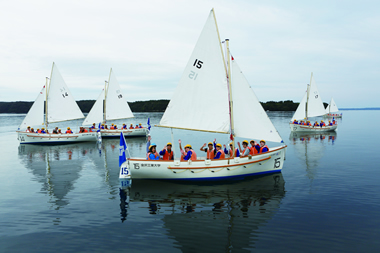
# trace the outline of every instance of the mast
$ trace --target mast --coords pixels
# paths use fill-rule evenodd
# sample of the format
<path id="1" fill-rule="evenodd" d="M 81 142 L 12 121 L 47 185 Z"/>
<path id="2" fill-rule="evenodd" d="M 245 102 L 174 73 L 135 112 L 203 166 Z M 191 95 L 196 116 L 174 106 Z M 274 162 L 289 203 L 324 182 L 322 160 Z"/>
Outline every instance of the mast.
<path id="1" fill-rule="evenodd" d="M 104 100 L 103 113 L 103 121 L 105 124 L 106 120 L 106 101 L 108 92 L 108 88 L 110 81 L 112 70 L 112 69 L 111 67 L 108 81 L 109 82 L 105 81 L 105 96 Z"/>
<path id="2" fill-rule="evenodd" d="M 48 84 L 48 80 L 49 78 L 47 77 L 46 76 L 45 93 L 46 93 L 45 100 L 45 126 L 47 130 L 48 126 L 48 94 L 50 90 L 50 86 L 53 72 L 54 66 L 55 63 L 53 61 L 51 73 L 50 78 L 49 84 L 48 86 L 47 84 Z M 49 87 L 49 90 L 48 87 L 49 85 Z"/>
<path id="3" fill-rule="evenodd" d="M 306 114 L 306 119 L 308 119 L 308 107 L 309 99 L 310 87 L 312 82 L 313 72 L 311 72 L 311 75 L 310 82 L 307 88 L 307 96 L 306 107 L 306 111 L 305 116 Z"/>
<path id="4" fill-rule="evenodd" d="M 217 23 L 215 13 L 214 8 L 212 8 L 212 11 L 215 23 L 217 33 L 220 47 L 221 51 L 221 53 L 223 61 L 223 65 L 225 68 L 227 78 L 228 76 L 228 72 L 226 68 L 224 56 L 222 45 L 222 43 L 220 37 Z"/>
<path id="5" fill-rule="evenodd" d="M 224 40 L 226 41 L 227 53 L 228 71 L 227 80 L 229 92 L 229 98 L 230 116 L 230 120 L 231 132 L 233 144 L 233 148 L 232 150 L 233 156 L 234 158 L 235 152 L 235 137 L 234 130 L 233 111 L 232 90 L 231 87 L 231 71 L 230 60 L 231 60 L 229 48 L 229 39 Z"/>

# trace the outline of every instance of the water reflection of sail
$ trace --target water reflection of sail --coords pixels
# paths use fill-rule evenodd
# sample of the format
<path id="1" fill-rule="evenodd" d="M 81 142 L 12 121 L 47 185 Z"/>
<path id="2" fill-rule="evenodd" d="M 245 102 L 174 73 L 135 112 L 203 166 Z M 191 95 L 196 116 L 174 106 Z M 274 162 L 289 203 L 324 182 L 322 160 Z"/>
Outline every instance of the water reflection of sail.
<path id="1" fill-rule="evenodd" d="M 41 192 L 45 192 L 49 197 L 49 203 L 51 203 L 53 208 L 58 210 L 68 204 L 68 200 L 66 196 L 70 191 L 74 189 L 74 185 L 80 176 L 80 173 L 82 169 L 83 158 L 86 157 L 89 152 L 95 148 L 95 143 L 83 143 L 81 144 L 75 144 L 56 146 L 45 146 L 23 145 L 19 145 L 19 157 L 21 162 L 35 177 L 35 181 L 36 181 L 42 184 Z"/>
<path id="2" fill-rule="evenodd" d="M 118 162 L 119 150 L 119 139 L 103 139 L 101 144 L 98 148 L 100 155 L 95 155 L 91 156 L 92 163 L 95 171 L 103 178 L 105 183 L 110 187 L 119 184 L 119 166 Z M 132 156 L 134 152 L 142 153 L 141 152 L 145 153 L 146 145 L 146 137 L 137 137 L 135 138 L 130 138 L 126 141 L 129 151 Z"/>
<path id="3" fill-rule="evenodd" d="M 281 172 L 257 178 L 250 179 L 227 184 L 201 185 L 197 184 L 183 184 L 165 181 L 133 180 L 132 186 L 121 192 L 122 221 L 125 217 L 127 212 L 123 207 L 133 206 L 135 202 L 145 202 L 151 214 L 164 214 L 163 223 L 170 236 L 177 241 L 177 247 L 184 252 L 198 252 L 211 250 L 217 252 L 223 252 L 231 249 L 239 251 L 245 249 L 251 248 L 255 240 L 251 233 L 257 233 L 258 228 L 265 225 L 273 216 L 279 207 L 281 201 L 285 194 L 284 181 Z M 130 203 L 124 200 L 129 193 Z"/>
<path id="4" fill-rule="evenodd" d="M 319 162 L 323 156 L 327 145 L 334 145 L 337 137 L 337 132 L 309 133 L 295 132 L 291 132 L 289 139 L 293 145 L 296 152 L 296 155 L 300 160 L 305 161 L 307 175 L 309 179 L 313 180 L 316 175 Z"/>

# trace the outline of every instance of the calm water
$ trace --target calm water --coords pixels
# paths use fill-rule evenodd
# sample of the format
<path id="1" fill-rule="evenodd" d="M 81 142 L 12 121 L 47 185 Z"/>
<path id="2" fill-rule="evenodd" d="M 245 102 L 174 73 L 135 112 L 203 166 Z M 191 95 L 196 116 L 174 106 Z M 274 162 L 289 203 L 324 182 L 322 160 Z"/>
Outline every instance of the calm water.
<path id="1" fill-rule="evenodd" d="M 282 173 L 239 181 L 209 185 L 183 184 L 155 181 L 133 181 L 131 189 L 122 189 L 118 177 L 118 140 L 105 140 L 100 148 L 95 142 L 60 146 L 47 146 L 19 145 L 15 131 L 25 115 L 0 115 L 1 164 L 0 191 L 0 252 L 118 252 L 122 251 L 139 252 L 365 252 L 380 252 L 380 220 L 380 169 L 378 161 L 380 136 L 378 132 L 380 111 L 344 111 L 343 120 L 339 120 L 339 128 L 337 134 L 303 136 L 291 134 L 288 125 L 292 113 L 270 112 L 270 117 L 288 146 L 285 164 Z M 180 137 L 184 143 L 191 143 L 197 151 L 201 145 L 214 139 L 223 144 L 227 143 L 227 136 L 177 130 L 173 132 L 175 144 Z M 145 138 L 127 140 L 132 157 L 145 155 Z M 172 140 L 170 130 L 153 128 L 152 137 L 159 147 Z M 158 123 L 162 113 L 137 114 L 137 119 L 125 123 L 145 123 L 149 115 L 153 123 Z"/>

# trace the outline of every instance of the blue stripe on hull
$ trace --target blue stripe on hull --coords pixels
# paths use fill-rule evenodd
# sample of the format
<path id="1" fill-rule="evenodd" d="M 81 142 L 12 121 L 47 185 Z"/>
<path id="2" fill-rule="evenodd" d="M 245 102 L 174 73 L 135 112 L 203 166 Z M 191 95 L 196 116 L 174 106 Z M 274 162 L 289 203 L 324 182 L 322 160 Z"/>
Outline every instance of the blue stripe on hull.
<path id="1" fill-rule="evenodd" d="M 233 180 L 242 180 L 246 178 L 247 177 L 258 176 L 268 174 L 276 173 L 280 173 L 281 172 L 281 168 L 280 170 L 274 170 L 262 172 L 253 173 L 241 175 L 232 176 L 220 177 L 197 178 L 180 178 L 176 179 L 172 178 L 168 179 L 160 178 L 155 178 L 143 179 L 146 180 L 156 180 L 175 181 L 212 181 Z M 132 180 L 140 180 L 138 179 L 133 179 L 133 175 L 132 177 Z"/>

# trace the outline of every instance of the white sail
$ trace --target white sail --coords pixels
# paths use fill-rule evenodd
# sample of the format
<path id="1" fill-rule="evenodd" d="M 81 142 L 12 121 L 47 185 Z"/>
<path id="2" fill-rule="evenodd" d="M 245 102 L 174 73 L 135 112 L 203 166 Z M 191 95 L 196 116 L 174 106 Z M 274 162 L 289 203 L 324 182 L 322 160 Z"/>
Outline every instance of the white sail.
<path id="1" fill-rule="evenodd" d="M 84 118 L 84 116 L 71 93 L 68 88 L 58 70 L 55 64 L 53 63 L 52 71 L 51 75 L 49 88 L 48 93 L 48 123 L 64 121 L 77 119 Z"/>
<path id="2" fill-rule="evenodd" d="M 194 49 L 172 98 L 160 122 L 160 126 L 165 127 L 180 128 L 204 131 L 228 133 L 230 128 L 227 79 L 220 44 L 218 33 L 212 10 L 209 16 Z"/>
<path id="3" fill-rule="evenodd" d="M 255 139 L 263 139 L 267 141 L 280 142 L 282 141 L 282 139 L 266 113 L 236 62 L 232 59 L 231 66 L 231 80 L 233 107 L 233 115 L 235 136 L 239 137 Z"/>
<path id="4" fill-rule="evenodd" d="M 329 105 L 329 113 L 331 113 L 338 112 L 339 110 L 337 106 L 336 105 L 335 101 L 334 101 L 332 97 Z"/>
<path id="5" fill-rule="evenodd" d="M 44 86 L 38 95 L 35 101 L 22 122 L 19 128 L 23 131 L 24 130 L 29 126 L 33 127 L 34 126 L 40 126 L 44 124 L 44 110 L 45 90 L 45 86 Z"/>
<path id="6" fill-rule="evenodd" d="M 110 72 L 109 81 L 107 90 L 106 101 L 106 120 L 112 120 L 128 118 L 133 118 L 134 116 L 126 100 L 121 91 L 121 89 L 111 69 Z"/>
<path id="7" fill-rule="evenodd" d="M 292 122 L 294 119 L 299 120 L 304 120 L 304 119 L 306 116 L 305 111 L 306 113 L 306 104 L 307 96 L 307 92 L 305 92 L 305 94 L 302 99 L 297 109 L 292 118 Z"/>
<path id="8" fill-rule="evenodd" d="M 330 105 L 328 105 L 325 109 L 326 114 L 327 113 L 330 113 Z"/>
<path id="9" fill-rule="evenodd" d="M 307 117 L 312 117 L 321 116 L 325 114 L 325 109 L 318 90 L 312 73 L 311 78 L 311 83 L 309 89 L 309 96 L 307 104 Z"/>
<path id="10" fill-rule="evenodd" d="M 94 123 L 99 123 L 103 122 L 103 111 L 104 93 L 104 88 L 96 101 L 85 119 L 83 123 L 83 125 L 91 125 Z"/>

